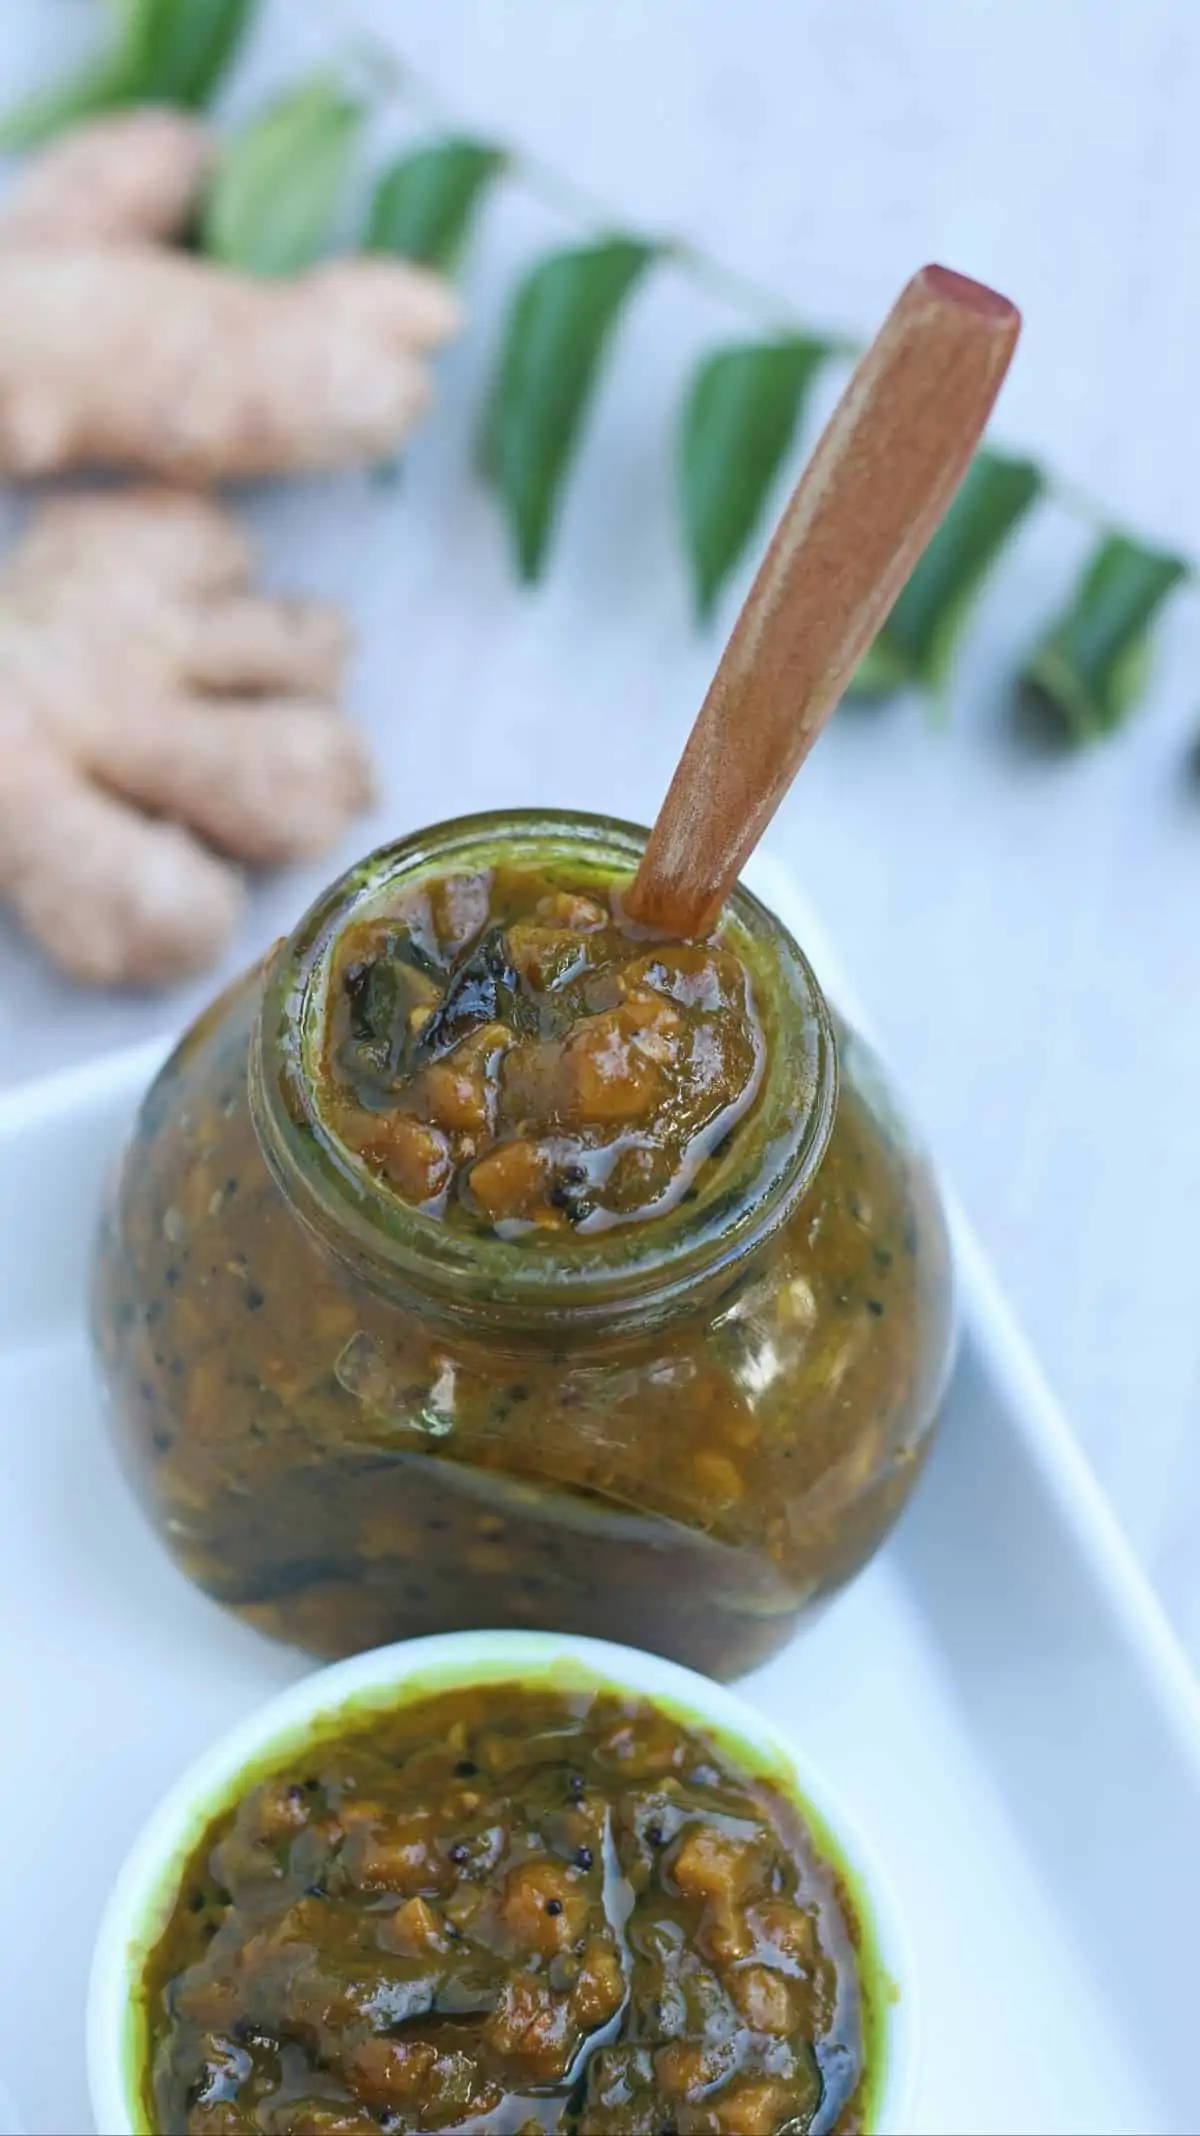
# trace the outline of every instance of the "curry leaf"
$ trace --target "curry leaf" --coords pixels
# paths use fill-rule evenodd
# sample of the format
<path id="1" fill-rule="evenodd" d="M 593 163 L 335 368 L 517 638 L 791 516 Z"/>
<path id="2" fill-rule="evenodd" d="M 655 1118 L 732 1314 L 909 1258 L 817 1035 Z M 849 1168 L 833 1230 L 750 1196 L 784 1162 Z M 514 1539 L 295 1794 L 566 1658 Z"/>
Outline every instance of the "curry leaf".
<path id="1" fill-rule="evenodd" d="M 702 362 L 689 389 L 682 418 L 679 455 L 683 525 L 698 613 L 707 617 L 728 574 L 741 558 L 760 520 L 770 487 L 792 442 L 811 382 L 830 351 L 825 342 L 796 335 L 761 343 L 720 348 Z"/>
<path id="2" fill-rule="evenodd" d="M 76 74 L 25 101 L 0 120 L 0 151 L 28 149 L 73 125 L 112 110 L 142 102 L 163 101 L 197 108 L 208 100 L 232 60 L 255 9 L 256 0 L 117 0 L 109 9 L 111 32 L 109 47 Z"/>
<path id="3" fill-rule="evenodd" d="M 1148 668 L 1150 625 L 1169 594 L 1188 573 L 1190 567 L 1178 557 L 1147 548 L 1122 535 L 1108 535 L 1097 544 L 1069 603 L 1022 670 L 1021 683 L 1033 700 L 1056 717 L 1072 741 L 1083 742 L 1111 733 L 1120 725 L 1144 687 Z"/>
<path id="4" fill-rule="evenodd" d="M 508 159 L 503 150 L 468 138 L 458 137 L 427 144 L 395 161 L 381 176 L 372 201 L 365 242 L 368 250 L 392 253 L 443 270 L 451 270 L 460 256 L 486 187 L 505 169 Z"/>
<path id="5" fill-rule="evenodd" d="M 206 202 L 202 235 L 205 250 L 228 265 L 263 276 L 285 276 L 304 269 L 331 248 L 362 119 L 362 107 L 346 95 L 336 78 L 320 75 L 279 100 L 232 137 L 217 164 Z"/>
<path id="6" fill-rule="evenodd" d="M 851 695 L 874 698 L 914 684 L 934 691 L 942 684 L 973 603 L 998 556 L 1044 489 L 1042 473 L 1031 461 L 1004 457 L 986 448 L 978 452 L 946 516 L 919 561 L 853 680 Z"/>
<path id="7" fill-rule="evenodd" d="M 583 247 L 556 253 L 540 261 L 520 284 L 506 322 L 499 365 L 485 417 L 482 441 L 483 470 L 499 491 L 511 525 L 520 573 L 528 581 L 537 579 L 545 561 L 562 486 L 585 419 L 605 349 L 632 290 L 659 249 L 650 243 L 626 237 L 616 237 Z"/>
<path id="8" fill-rule="evenodd" d="M 139 95 L 192 108 L 204 107 L 217 88 L 238 50 L 255 12 L 257 0 L 134 0 L 141 17 L 143 81 Z"/>

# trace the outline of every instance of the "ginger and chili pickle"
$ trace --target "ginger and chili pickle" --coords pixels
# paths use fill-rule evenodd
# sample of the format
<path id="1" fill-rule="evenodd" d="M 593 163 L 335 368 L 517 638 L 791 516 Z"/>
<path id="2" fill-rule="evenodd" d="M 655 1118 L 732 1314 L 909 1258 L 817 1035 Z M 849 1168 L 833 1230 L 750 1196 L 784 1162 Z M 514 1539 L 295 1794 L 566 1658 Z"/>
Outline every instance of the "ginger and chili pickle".
<path id="1" fill-rule="evenodd" d="M 147 1512 L 175 1559 L 204 1590 L 271 1634 L 328 1657 L 427 1632 L 486 1625 L 542 1627 L 625 1639 L 728 1678 L 760 1662 L 870 1557 L 909 1496 L 929 1442 L 951 1352 L 950 1276 L 945 1226 L 928 1166 L 892 1106 L 872 1055 L 828 1008 L 805 957 L 767 909 L 740 887 L 706 940 L 667 943 L 624 921 L 621 903 L 645 834 L 602 818 L 525 813 L 458 820 L 381 850 L 333 885 L 278 948 L 200 1017 L 151 1088 L 129 1145 L 96 1255 L 94 1328 L 122 1454 Z"/>

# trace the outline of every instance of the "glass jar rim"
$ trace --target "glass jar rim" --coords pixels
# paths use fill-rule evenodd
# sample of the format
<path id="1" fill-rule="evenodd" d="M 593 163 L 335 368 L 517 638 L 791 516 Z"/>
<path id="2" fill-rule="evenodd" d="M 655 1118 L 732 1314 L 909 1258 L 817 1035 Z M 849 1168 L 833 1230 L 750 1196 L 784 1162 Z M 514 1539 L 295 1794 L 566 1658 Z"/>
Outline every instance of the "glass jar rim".
<path id="1" fill-rule="evenodd" d="M 250 1091 L 254 1123 L 267 1162 L 283 1192 L 321 1241 L 378 1287 L 404 1289 L 481 1321 L 509 1328 L 603 1322 L 663 1313 L 715 1280 L 724 1288 L 745 1261 L 783 1223 L 811 1182 L 828 1144 L 836 1102 L 837 1056 L 833 1023 L 816 975 L 789 932 L 754 894 L 737 884 L 718 924 L 730 925 L 773 960 L 789 1044 L 769 1044 L 764 1083 L 752 1114 L 765 1128 L 760 1162 L 734 1195 L 722 1195 L 666 1237 L 656 1218 L 594 1235 L 543 1233 L 512 1239 L 463 1232 L 404 1202 L 341 1144 L 321 1116 L 310 1065 L 324 1018 L 325 988 L 332 949 L 343 928 L 395 889 L 487 860 L 586 858 L 606 870 L 635 869 L 649 833 L 634 824 L 588 812 L 524 808 L 450 819 L 378 847 L 327 887 L 269 959 L 252 1053 Z"/>

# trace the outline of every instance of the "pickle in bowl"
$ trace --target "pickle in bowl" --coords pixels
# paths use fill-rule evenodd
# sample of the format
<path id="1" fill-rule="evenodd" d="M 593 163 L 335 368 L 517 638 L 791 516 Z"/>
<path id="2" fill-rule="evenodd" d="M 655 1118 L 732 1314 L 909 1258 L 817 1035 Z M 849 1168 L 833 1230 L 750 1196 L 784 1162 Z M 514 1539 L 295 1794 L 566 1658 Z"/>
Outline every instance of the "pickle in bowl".
<path id="1" fill-rule="evenodd" d="M 456 2129 L 512 2136 L 835 2136 L 894 2136 L 904 2125 L 913 2070 L 914 2020 L 908 1962 L 885 1885 L 825 1787 L 765 1720 L 726 1690 L 658 1658 L 594 1642 L 498 1632 L 416 1642 L 351 1660 L 295 1686 L 201 1761 L 160 1807 L 121 1872 L 97 1944 L 89 2010 L 89 2058 L 96 2125 L 112 2136 L 353 2136 Z"/>

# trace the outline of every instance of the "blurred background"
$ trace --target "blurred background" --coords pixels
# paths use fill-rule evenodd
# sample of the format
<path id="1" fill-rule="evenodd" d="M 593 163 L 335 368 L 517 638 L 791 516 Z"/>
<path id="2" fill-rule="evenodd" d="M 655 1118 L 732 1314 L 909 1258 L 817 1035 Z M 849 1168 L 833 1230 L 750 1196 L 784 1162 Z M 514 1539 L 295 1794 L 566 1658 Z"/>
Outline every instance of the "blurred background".
<path id="1" fill-rule="evenodd" d="M 635 228 L 679 236 L 781 294 L 813 325 L 866 337 L 914 267 L 934 258 L 998 285 L 1024 308 L 1026 333 L 992 433 L 1001 446 L 1042 458 L 1152 544 L 1200 557 L 1200 504 L 1193 439 L 1200 239 L 1200 19 L 1171 0 L 793 0 L 572 0 L 354 0 L 266 0 L 223 106 L 232 114 L 374 37 L 433 83 L 456 123 L 541 157 Z M 1194 1225 L 1200 1202 L 1200 601 L 1186 589 L 1163 614 L 1151 687 L 1120 734 L 1086 752 L 1047 752 L 1013 714 L 1010 675 L 1077 570 L 1088 535 L 1052 505 L 1029 519 L 990 582 L 957 662 L 943 726 L 915 696 L 839 713 L 769 835 L 817 908 L 1087 1450 L 1194 1656 L 1200 1654 L 1200 1266 Z M 330 859 L 256 884 L 229 972 L 290 924 L 318 885 L 372 842 L 467 808 L 550 801 L 650 819 L 749 576 L 748 561 L 706 632 L 695 627 L 673 517 L 672 431 L 682 386 L 700 350 L 746 329 L 719 292 L 667 271 L 649 280 L 621 326 L 543 585 L 516 585 L 496 507 L 472 474 L 472 437 L 499 321 L 516 272 L 534 251 L 579 237 L 574 214 L 509 187 L 496 195 L 464 275 L 468 330 L 439 364 L 439 406 L 391 483 L 356 475 L 261 489 L 243 499 L 276 583 L 341 601 L 359 634 L 351 701 L 381 765 L 380 804 Z M 0 1086 L 181 1026 L 214 981 L 142 997 L 73 988 L 0 922 Z M 5 103 L 86 51 L 96 28 L 91 0 L 6 0 L 0 87 Z M 386 104 L 372 122 L 381 151 L 417 136 L 419 117 Z M 809 441 L 837 382 L 809 410 Z M 2 532 L 15 537 L 21 506 L 8 502 Z"/>

